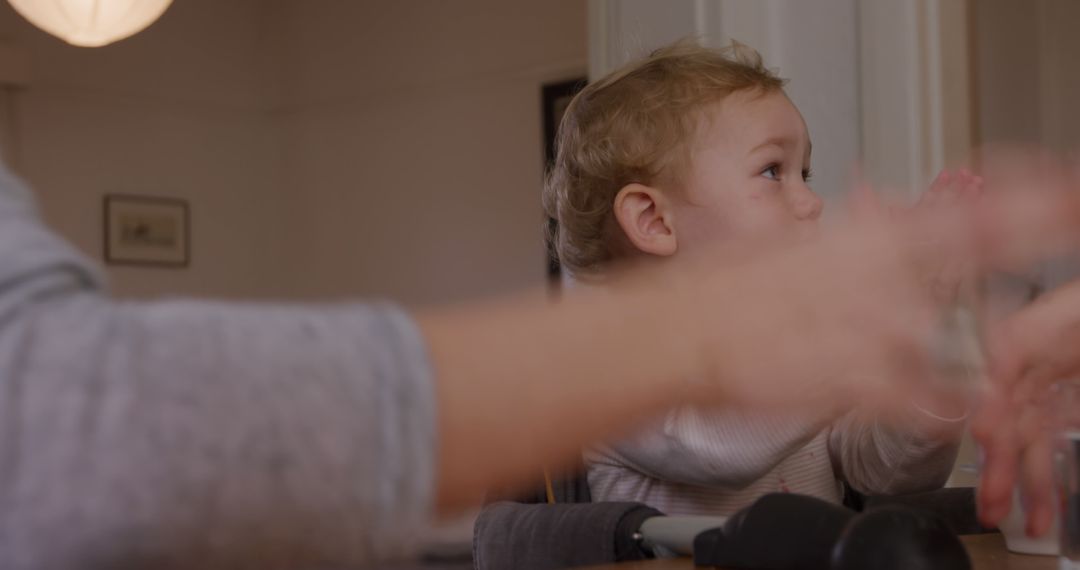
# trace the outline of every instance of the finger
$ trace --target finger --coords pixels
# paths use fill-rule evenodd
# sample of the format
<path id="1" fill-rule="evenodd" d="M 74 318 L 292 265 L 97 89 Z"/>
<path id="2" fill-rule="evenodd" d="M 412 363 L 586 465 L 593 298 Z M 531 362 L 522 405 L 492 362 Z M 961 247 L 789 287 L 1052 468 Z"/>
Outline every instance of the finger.
<path id="1" fill-rule="evenodd" d="M 1053 490 L 1053 462 L 1051 441 L 1047 433 L 1041 433 L 1028 444 L 1023 455 L 1022 468 L 1023 494 L 1027 508 L 1026 533 L 1032 537 L 1043 536 L 1049 529 L 1054 519 Z"/>
<path id="2" fill-rule="evenodd" d="M 978 490 L 979 519 L 985 526 L 994 527 L 1010 513 L 1012 505 L 1012 497 L 1018 475 L 1018 461 L 1019 451 L 1011 435 L 1005 430 L 990 441 L 983 444 L 983 462 Z"/>
<path id="3" fill-rule="evenodd" d="M 947 170 L 942 170 L 932 182 L 929 189 L 921 195 L 915 206 L 922 207 L 932 206 L 939 202 L 949 190 L 954 178 L 953 174 Z"/>
<path id="4" fill-rule="evenodd" d="M 947 207 L 952 207 L 959 203 L 964 197 L 961 184 L 959 181 L 950 188 L 950 189 L 943 193 L 942 193 L 938 203 Z"/>
<path id="5" fill-rule="evenodd" d="M 966 195 L 972 198 L 977 198 L 983 194 L 984 180 L 981 176 L 973 175 L 972 176 L 967 187 Z"/>
<path id="6" fill-rule="evenodd" d="M 1005 398 L 991 396 L 983 404 L 972 425 L 972 433 L 980 447 L 982 455 L 981 476 L 977 492 L 979 520 L 986 526 L 995 526 L 1011 511 L 1013 490 L 1017 479 L 1018 461 L 1018 448 L 1014 430 L 1010 420 L 1010 411 L 1011 407 Z"/>
<path id="7" fill-rule="evenodd" d="M 961 169 L 961 181 L 957 186 L 957 191 L 960 198 L 964 200 L 970 200 L 976 197 L 979 193 L 979 184 L 974 173 L 967 169 Z"/>
<path id="8" fill-rule="evenodd" d="M 969 186 L 971 186 L 971 181 L 974 176 L 968 168 L 960 168 L 957 172 L 955 185 L 954 183 L 953 189 L 957 194 L 962 195 L 967 191 Z"/>

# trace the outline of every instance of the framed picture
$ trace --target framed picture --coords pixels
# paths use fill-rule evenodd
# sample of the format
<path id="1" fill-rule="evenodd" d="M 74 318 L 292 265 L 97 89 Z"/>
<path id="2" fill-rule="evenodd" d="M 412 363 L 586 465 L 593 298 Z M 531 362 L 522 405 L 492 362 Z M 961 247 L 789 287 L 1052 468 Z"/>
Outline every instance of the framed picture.
<path id="1" fill-rule="evenodd" d="M 583 77 L 549 84 L 542 85 L 542 119 L 543 123 L 545 174 L 555 160 L 557 132 L 564 114 L 571 100 L 587 83 L 587 78 Z M 557 258 L 551 254 L 550 244 L 548 244 L 548 257 L 546 261 L 548 278 L 553 282 L 557 281 L 561 273 L 561 269 Z M 554 227 L 556 223 L 555 219 L 549 218 L 545 221 L 549 226 Z"/>
<path id="2" fill-rule="evenodd" d="M 181 268 L 188 266 L 190 259 L 190 234 L 189 207 L 186 201 L 178 199 L 114 194 L 104 196 L 104 256 L 107 264 L 139 265 Z"/>

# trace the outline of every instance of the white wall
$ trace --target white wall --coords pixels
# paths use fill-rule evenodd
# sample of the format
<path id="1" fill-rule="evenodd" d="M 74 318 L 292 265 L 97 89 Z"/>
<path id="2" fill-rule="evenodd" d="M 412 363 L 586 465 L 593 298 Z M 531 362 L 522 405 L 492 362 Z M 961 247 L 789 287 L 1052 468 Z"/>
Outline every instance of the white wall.
<path id="1" fill-rule="evenodd" d="M 542 282 L 545 261 L 540 238 L 542 161 L 539 87 L 543 82 L 585 75 L 585 5 L 576 0 L 533 2 L 496 0 L 383 2 L 338 2 L 323 10 L 310 9 L 307 3 L 276 1 L 277 36 L 284 39 L 276 73 L 281 80 L 271 112 L 284 143 L 285 181 L 290 190 L 289 223 L 301 231 L 289 254 L 300 262 L 291 286 L 301 296 L 387 295 L 417 303 L 454 300 Z"/>
<path id="2" fill-rule="evenodd" d="M 187 270 L 110 267 L 108 272 L 115 292 L 125 296 L 172 294 L 228 296 L 269 296 L 283 293 L 274 277 L 281 200 L 267 167 L 267 130 L 257 104 L 260 46 L 254 23 L 260 0 L 187 0 L 177 3 L 147 33 L 105 48 L 88 50 L 70 47 L 30 26 L 4 2 L 0 4 L 0 36 L 27 53 L 31 75 L 28 87 L 10 98 L 14 166 L 37 189 L 46 220 L 88 254 L 100 259 L 102 252 L 102 196 L 112 191 L 188 198 L 192 209 L 192 264 Z"/>
<path id="3" fill-rule="evenodd" d="M 361 2 L 330 0 L 179 0 L 148 31 L 112 46 L 89 50 L 70 47 L 30 26 L 0 1 L 0 38 L 30 54 L 30 85 L 17 95 L 4 141 L 13 144 L 15 166 L 38 190 L 47 221 L 92 256 L 101 258 L 101 198 L 110 191 L 185 197 L 192 205 L 192 266 L 185 270 L 109 267 L 115 292 L 123 296 L 187 295 L 306 298 L 375 295 L 412 302 L 449 301 L 540 282 L 543 276 L 539 197 L 542 157 L 539 92 L 541 83 L 585 74 L 585 5 L 575 0 L 535 2 L 492 0 L 376 0 Z"/>

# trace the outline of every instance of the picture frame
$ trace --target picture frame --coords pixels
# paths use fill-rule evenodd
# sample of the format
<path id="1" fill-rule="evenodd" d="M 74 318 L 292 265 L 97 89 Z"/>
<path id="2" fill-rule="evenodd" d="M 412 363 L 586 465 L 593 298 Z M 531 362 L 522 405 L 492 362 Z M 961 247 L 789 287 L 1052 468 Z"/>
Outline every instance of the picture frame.
<path id="1" fill-rule="evenodd" d="M 184 268 L 190 265 L 190 209 L 187 201 L 175 198 L 118 194 L 109 194 L 104 197 L 104 260 L 110 265 L 153 266 L 171 268 Z"/>

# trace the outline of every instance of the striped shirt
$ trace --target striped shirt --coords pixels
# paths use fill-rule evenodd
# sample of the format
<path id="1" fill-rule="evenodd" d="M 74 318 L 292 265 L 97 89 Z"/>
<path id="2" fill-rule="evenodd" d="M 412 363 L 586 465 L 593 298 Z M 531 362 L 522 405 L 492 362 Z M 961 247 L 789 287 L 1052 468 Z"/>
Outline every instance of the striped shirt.
<path id="1" fill-rule="evenodd" d="M 958 450 L 964 422 L 946 423 L 917 414 L 903 431 L 876 419 L 853 411 L 832 422 L 830 417 L 769 416 L 729 411 L 721 414 L 689 408 L 670 413 L 661 423 L 631 439 L 589 451 L 586 455 L 589 485 L 594 501 L 639 501 L 672 515 L 729 515 L 754 502 L 761 495 L 776 492 L 791 492 L 814 496 L 838 504 L 842 499 L 842 481 L 864 494 L 902 494 L 941 488 L 949 476 Z"/>

